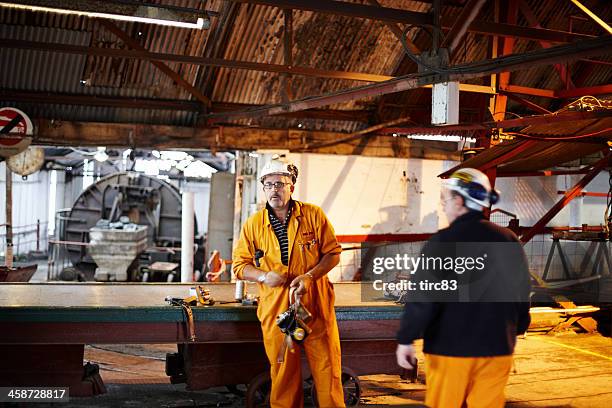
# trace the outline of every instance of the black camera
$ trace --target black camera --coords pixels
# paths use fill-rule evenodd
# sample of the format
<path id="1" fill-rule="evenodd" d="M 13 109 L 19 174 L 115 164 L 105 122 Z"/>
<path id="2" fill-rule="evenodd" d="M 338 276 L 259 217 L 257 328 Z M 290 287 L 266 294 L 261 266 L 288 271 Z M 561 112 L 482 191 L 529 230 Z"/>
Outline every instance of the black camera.
<path id="1" fill-rule="evenodd" d="M 299 304 L 292 304 L 288 309 L 277 317 L 276 322 L 281 331 L 287 335 L 291 336 L 292 339 L 298 343 L 302 343 L 305 339 L 312 331 L 306 323 L 311 319 L 312 315 L 304 307 Z"/>

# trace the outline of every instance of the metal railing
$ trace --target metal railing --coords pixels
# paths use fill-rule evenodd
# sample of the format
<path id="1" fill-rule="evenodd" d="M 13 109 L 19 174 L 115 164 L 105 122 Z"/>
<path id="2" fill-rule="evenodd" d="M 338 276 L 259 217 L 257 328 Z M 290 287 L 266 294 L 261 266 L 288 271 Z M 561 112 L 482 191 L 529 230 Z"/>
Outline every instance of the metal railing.
<path id="1" fill-rule="evenodd" d="M 47 234 L 48 226 L 48 222 L 37 220 L 36 223 L 24 225 L 13 225 L 13 253 L 18 256 L 26 254 L 33 251 L 46 253 L 47 249 L 48 239 Z M 4 232 L 0 233 L 0 252 L 4 253 L 6 248 L 6 224 L 0 224 Z"/>
<path id="2" fill-rule="evenodd" d="M 47 271 L 47 281 L 58 280 L 62 271 L 66 268 L 73 267 L 67 247 L 68 245 L 73 246 L 89 246 L 89 243 L 76 242 L 72 241 L 65 241 L 57 240 L 52 237 L 49 241 L 48 266 Z"/>

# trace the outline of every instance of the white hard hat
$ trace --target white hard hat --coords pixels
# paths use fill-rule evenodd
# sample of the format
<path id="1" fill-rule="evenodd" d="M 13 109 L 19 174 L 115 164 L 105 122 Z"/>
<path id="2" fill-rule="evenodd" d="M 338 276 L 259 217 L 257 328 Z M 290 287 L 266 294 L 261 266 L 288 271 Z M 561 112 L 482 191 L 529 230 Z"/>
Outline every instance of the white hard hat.
<path id="1" fill-rule="evenodd" d="M 276 174 L 284 175 L 290 177 L 291 177 L 293 183 L 295 183 L 297 179 L 298 175 L 298 170 L 296 166 L 291 163 L 285 161 L 281 159 L 280 155 L 273 155 L 270 161 L 266 163 L 261 172 L 260 179 L 263 183 L 264 178 L 269 175 Z"/>
<path id="2" fill-rule="evenodd" d="M 452 173 L 450 177 L 443 182 L 444 187 L 456 192 L 464 197 L 466 207 L 475 210 L 482 211 L 483 207 L 489 207 L 499 201 L 499 194 L 496 190 L 492 189 L 489 179 L 484 173 L 479 170 L 472 168 L 463 168 Z"/>

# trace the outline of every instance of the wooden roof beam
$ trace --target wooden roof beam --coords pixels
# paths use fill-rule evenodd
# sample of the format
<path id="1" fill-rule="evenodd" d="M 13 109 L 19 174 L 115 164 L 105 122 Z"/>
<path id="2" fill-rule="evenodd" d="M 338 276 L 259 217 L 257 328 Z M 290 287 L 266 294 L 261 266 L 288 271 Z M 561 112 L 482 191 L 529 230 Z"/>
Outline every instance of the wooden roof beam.
<path id="1" fill-rule="evenodd" d="M 306 145 L 313 145 L 346 137 L 346 133 L 297 130 L 268 129 L 248 127 L 225 127 L 201 128 L 155 125 L 97 123 L 85 122 L 61 122 L 37 119 L 34 144 L 56 146 L 100 146 L 135 147 L 164 149 L 171 148 L 186 149 L 235 150 L 282 149 L 298 152 L 303 150 Z M 315 148 L 309 151 L 316 153 L 350 155 L 359 152 L 363 156 L 382 157 L 420 158 L 439 160 L 460 160 L 456 143 L 418 140 L 380 136 L 370 136 L 366 147 L 360 146 L 361 140 L 352 140 L 334 146 Z"/>
<path id="2" fill-rule="evenodd" d="M 311 109 L 299 112 L 290 112 L 278 116 L 290 118 L 306 118 L 324 120 L 345 121 L 349 121 L 365 123 L 369 123 L 371 119 L 371 111 L 367 110 L 351 110 L 329 109 Z M 214 112 L 223 112 L 234 111 L 238 109 L 246 109 L 260 107 L 264 105 L 229 103 L 225 102 L 213 102 L 213 105 L 211 109 Z"/>

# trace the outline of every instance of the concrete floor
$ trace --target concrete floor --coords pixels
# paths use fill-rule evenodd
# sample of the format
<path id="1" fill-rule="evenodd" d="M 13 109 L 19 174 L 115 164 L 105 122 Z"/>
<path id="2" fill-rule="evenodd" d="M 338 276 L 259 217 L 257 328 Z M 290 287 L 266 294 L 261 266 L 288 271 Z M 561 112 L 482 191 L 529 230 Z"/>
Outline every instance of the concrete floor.
<path id="1" fill-rule="evenodd" d="M 600 335 L 568 334 L 553 336 L 530 334 L 525 338 L 519 339 L 515 356 L 515 371 L 511 375 L 506 389 L 507 407 L 516 408 L 538 407 L 559 408 L 608 408 L 612 406 L 612 339 Z M 224 387 L 195 392 L 186 391 L 183 384 L 171 385 L 164 373 L 165 352 L 175 352 L 175 345 L 103 345 L 105 346 L 86 346 L 85 360 L 99 364 L 108 393 L 90 398 L 72 398 L 70 402 L 56 405 L 63 407 L 81 407 L 94 408 L 129 407 L 133 408 L 156 407 L 180 408 L 185 407 L 223 407 L 236 408 L 244 406 L 244 399 L 231 393 Z M 425 397 L 425 385 L 403 382 L 398 377 L 385 375 L 375 375 L 361 377 L 362 390 L 361 407 L 420 407 Z M 45 404 L 35 404 L 39 408 Z M 425 377 L 422 371 L 420 377 Z"/>

